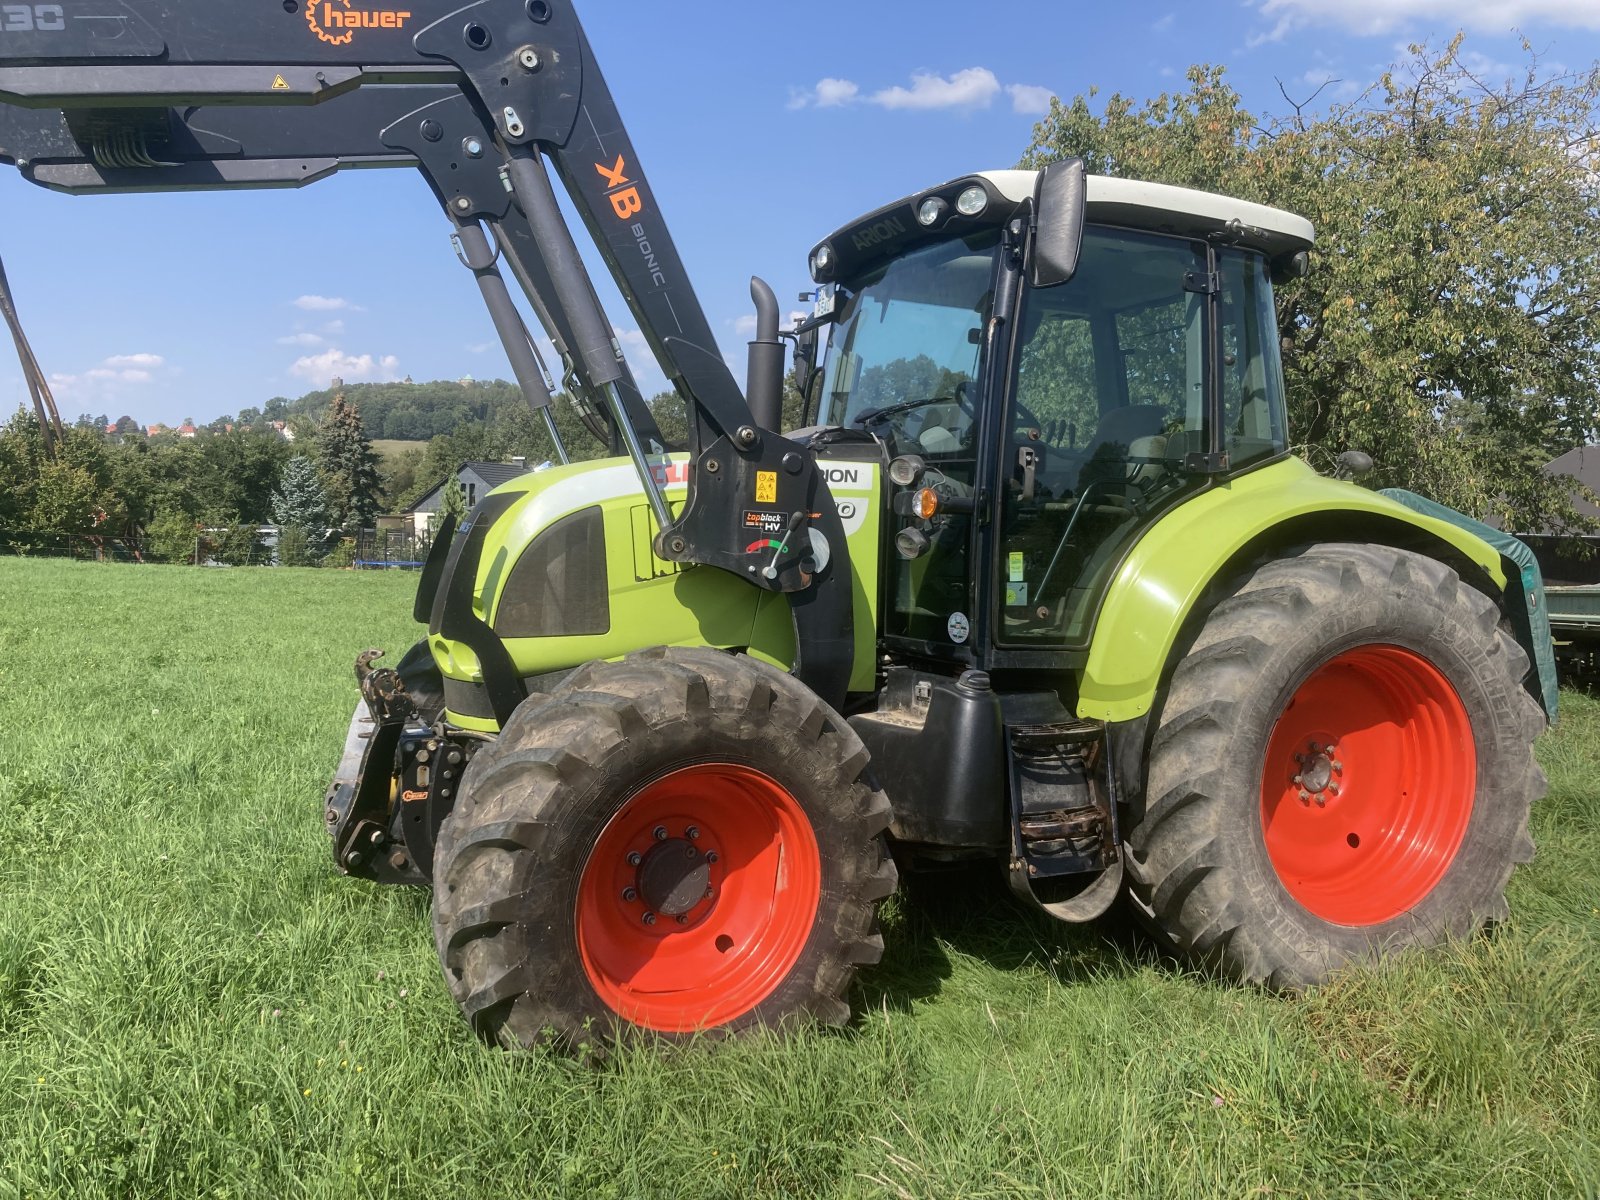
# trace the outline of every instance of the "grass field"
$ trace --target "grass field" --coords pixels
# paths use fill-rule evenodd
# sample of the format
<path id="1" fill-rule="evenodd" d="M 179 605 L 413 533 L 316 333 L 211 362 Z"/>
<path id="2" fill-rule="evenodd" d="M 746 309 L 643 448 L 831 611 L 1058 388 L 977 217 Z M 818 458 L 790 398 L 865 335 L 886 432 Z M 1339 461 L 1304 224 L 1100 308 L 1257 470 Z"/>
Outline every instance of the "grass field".
<path id="1" fill-rule="evenodd" d="M 350 662 L 366 645 L 407 646 L 411 578 L 383 574 L 125 567 L 0 559 L 0 1074 L 0 1197 L 335 1197 L 1152 1196 L 1594 1197 L 1600 1184 L 1600 702 L 1566 693 L 1563 726 L 1540 747 L 1552 788 L 1535 813 L 1539 858 L 1512 879 L 1513 921 L 1490 938 L 1345 979 L 1299 1000 L 1269 996 L 1191 974 L 1102 925 L 1076 931 L 1024 918 L 992 890 L 969 890 L 930 913 L 890 902 L 884 963 L 860 976 L 853 1029 L 676 1049 L 636 1044 L 595 1069 L 544 1054 L 491 1052 L 471 1039 L 437 976 L 424 895 L 339 879 L 330 863 L 320 804 L 356 696 Z"/>
<path id="2" fill-rule="evenodd" d="M 427 441 L 388 439 L 376 439 L 371 444 L 374 450 L 380 457 L 387 458 L 393 457 L 412 449 L 426 449 Z"/>

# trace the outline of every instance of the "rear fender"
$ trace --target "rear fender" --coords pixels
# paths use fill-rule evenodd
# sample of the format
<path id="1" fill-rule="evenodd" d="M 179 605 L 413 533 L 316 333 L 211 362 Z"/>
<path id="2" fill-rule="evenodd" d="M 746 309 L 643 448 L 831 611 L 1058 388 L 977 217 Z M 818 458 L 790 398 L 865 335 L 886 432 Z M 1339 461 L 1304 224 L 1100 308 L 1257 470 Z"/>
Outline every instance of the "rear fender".
<path id="1" fill-rule="evenodd" d="M 1378 493 L 1319 475 L 1300 459 L 1290 457 L 1213 487 L 1168 513 L 1145 534 L 1125 558 L 1102 603 L 1079 688 L 1079 717 L 1123 723 L 1145 717 L 1152 709 L 1181 632 L 1200 611 L 1208 589 L 1232 579 L 1248 562 L 1269 551 L 1314 540 L 1366 540 L 1418 551 L 1446 561 L 1466 579 L 1505 606 L 1508 576 L 1502 556 L 1495 548 L 1457 524 L 1418 512 Z"/>

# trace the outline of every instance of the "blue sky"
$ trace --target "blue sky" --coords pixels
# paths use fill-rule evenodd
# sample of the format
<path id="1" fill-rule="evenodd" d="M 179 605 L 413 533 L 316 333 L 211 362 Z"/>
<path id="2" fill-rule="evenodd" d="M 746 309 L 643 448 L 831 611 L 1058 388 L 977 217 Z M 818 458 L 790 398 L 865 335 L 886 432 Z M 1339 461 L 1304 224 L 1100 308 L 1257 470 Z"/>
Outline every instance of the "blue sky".
<path id="1" fill-rule="evenodd" d="M 1074 0 L 1014 0 L 984 5 L 937 0 L 796 8 L 737 0 L 703 0 L 690 6 L 592 1 L 579 10 L 725 354 L 742 365 L 750 273 L 765 276 L 787 301 L 808 284 L 804 257 L 815 240 L 851 218 L 909 192 L 970 171 L 1014 164 L 1051 93 L 1069 97 L 1094 85 L 1142 99 L 1177 84 L 1191 62 L 1223 63 L 1255 112 L 1284 111 L 1278 81 L 1298 100 L 1331 79 L 1323 98 L 1359 92 L 1418 39 L 1442 46 L 1459 27 L 1483 71 L 1495 76 L 1520 68 L 1522 35 L 1550 62 L 1581 68 L 1600 60 L 1600 0 L 1240 0 L 1092 5 Z M 470 276 L 455 260 L 443 218 L 420 179 L 406 172 L 360 172 L 294 192 L 84 197 L 55 195 L 0 170 L 0 245 L 23 317 L 67 420 L 85 412 L 172 423 L 190 415 L 202 421 L 326 385 L 335 372 L 347 380 L 510 375 Z M 663 385 L 622 302 L 606 287 L 602 295 L 648 393 Z M 0 402 L 8 412 L 26 398 L 19 370 L 0 356 Z"/>

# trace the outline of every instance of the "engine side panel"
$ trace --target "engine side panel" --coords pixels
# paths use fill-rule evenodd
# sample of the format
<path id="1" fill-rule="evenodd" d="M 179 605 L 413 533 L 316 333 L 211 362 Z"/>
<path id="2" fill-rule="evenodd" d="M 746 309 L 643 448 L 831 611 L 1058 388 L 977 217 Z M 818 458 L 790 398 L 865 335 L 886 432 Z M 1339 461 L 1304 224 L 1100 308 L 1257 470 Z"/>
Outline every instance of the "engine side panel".
<path id="1" fill-rule="evenodd" d="M 537 680 L 595 659 L 616 659 L 644 647 L 661 645 L 737 647 L 786 669 L 793 664 L 794 636 L 787 598 L 765 592 L 724 570 L 667 563 L 653 553 L 654 523 L 630 461 L 611 459 L 543 470 L 503 484 L 491 495 L 515 498 L 487 533 L 475 573 L 472 610 L 498 632 L 528 628 L 533 608 L 524 592 L 531 586 L 550 589 L 538 604 L 559 606 L 562 595 L 584 600 L 571 605 L 571 616 L 532 622 L 544 630 L 543 636 L 501 636 L 517 671 L 537 691 Z M 881 501 L 880 467 L 875 463 L 850 463 L 830 477 L 851 553 L 856 650 L 851 690 L 873 687 Z M 465 703 L 482 686 L 483 672 L 477 656 L 460 642 L 435 634 L 428 640 L 452 701 L 447 707 L 448 718 L 464 728 L 489 732 L 498 728 L 484 702 Z M 676 510 L 685 498 L 687 462 L 678 456 L 661 473 L 667 499 Z M 587 532 L 572 538 L 569 552 L 552 554 L 534 571 L 517 569 L 526 554 L 548 552 L 548 539 L 581 527 Z M 550 578 L 553 571 L 582 572 L 579 580 Z"/>

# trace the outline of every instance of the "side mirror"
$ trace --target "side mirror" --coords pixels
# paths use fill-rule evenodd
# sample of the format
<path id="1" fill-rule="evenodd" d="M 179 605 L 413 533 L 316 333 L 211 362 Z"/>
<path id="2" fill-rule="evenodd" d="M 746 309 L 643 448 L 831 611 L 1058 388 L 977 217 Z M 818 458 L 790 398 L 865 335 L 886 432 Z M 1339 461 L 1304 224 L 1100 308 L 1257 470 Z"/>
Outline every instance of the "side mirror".
<path id="1" fill-rule="evenodd" d="M 1337 460 L 1333 478 L 1344 480 L 1350 480 L 1362 478 L 1374 469 L 1374 462 L 1370 455 L 1359 451 L 1351 450 L 1341 454 Z"/>
<path id="2" fill-rule="evenodd" d="M 1068 282 L 1075 274 L 1078 267 L 1086 218 L 1087 174 L 1083 159 L 1073 158 L 1047 166 L 1040 174 L 1035 195 L 1036 226 L 1030 264 L 1030 283 L 1036 288 L 1049 288 Z"/>
<path id="3" fill-rule="evenodd" d="M 818 327 L 814 326 L 794 335 L 794 371 L 797 388 L 802 395 L 809 396 L 811 382 L 817 372 L 816 357 L 819 340 Z"/>

